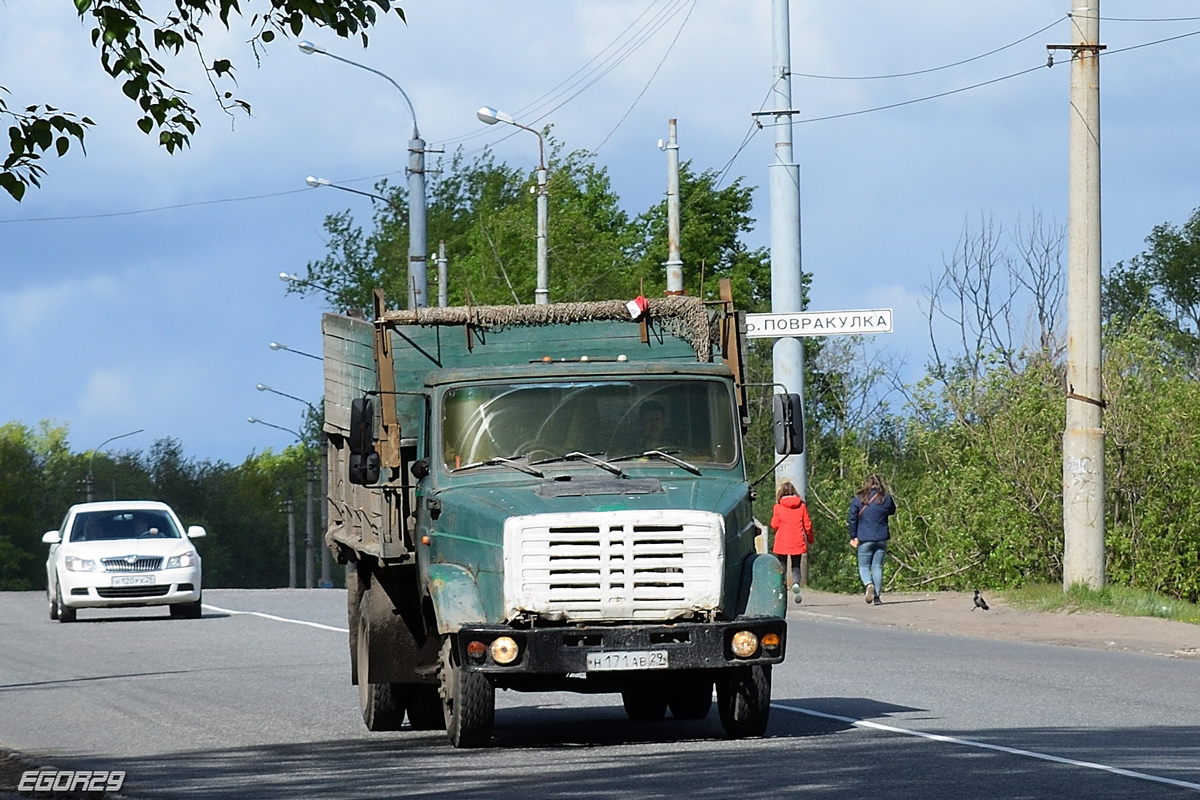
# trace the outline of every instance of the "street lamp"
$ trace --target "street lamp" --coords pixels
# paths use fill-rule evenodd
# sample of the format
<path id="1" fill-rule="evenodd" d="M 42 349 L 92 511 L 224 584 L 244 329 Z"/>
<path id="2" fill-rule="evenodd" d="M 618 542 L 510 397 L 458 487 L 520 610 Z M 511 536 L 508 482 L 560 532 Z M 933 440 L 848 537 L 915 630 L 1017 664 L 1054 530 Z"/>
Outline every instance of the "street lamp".
<path id="1" fill-rule="evenodd" d="M 297 44 L 302 53 L 309 54 L 318 53 L 378 75 L 393 85 L 402 95 L 409 109 L 413 122 L 412 134 L 409 144 L 408 188 L 409 198 L 408 304 L 408 309 L 427 307 L 427 271 L 425 168 L 425 143 L 420 137 L 415 110 L 407 94 L 391 77 L 378 70 L 328 52 L 307 41 L 302 41 Z M 310 177 L 310 186 L 333 185 L 326 182 L 313 184 Z"/>
<path id="2" fill-rule="evenodd" d="M 281 272 L 278 279 L 288 283 L 293 283 L 298 285 L 311 286 L 326 293 L 336 301 L 338 298 L 338 293 L 328 287 L 307 278 L 303 278 L 293 273 L 292 274 Z"/>
<path id="3" fill-rule="evenodd" d="M 547 223 L 548 207 L 547 174 L 544 153 L 544 140 L 542 134 L 534 128 L 516 122 L 511 115 L 493 108 L 485 106 L 477 110 L 477 119 L 492 126 L 500 121 L 533 133 L 537 136 L 539 143 L 539 165 L 537 171 L 538 192 L 537 207 L 537 287 L 535 293 L 535 303 L 539 305 L 549 304 L 547 256 Z"/>
<path id="4" fill-rule="evenodd" d="M 270 342 L 269 345 L 270 349 L 277 351 L 282 350 L 290 352 L 317 360 L 322 360 L 320 356 L 312 354 L 292 348 L 284 344 L 276 342 Z"/>
<path id="5" fill-rule="evenodd" d="M 305 447 L 306 467 L 306 548 L 305 571 L 306 588 L 311 589 L 315 587 L 315 543 L 313 519 L 314 499 L 315 467 Z M 254 417 L 248 417 L 247 421 L 252 424 L 260 424 L 293 434 L 302 442 L 304 437 L 298 432 L 292 429 L 274 424 Z M 291 562 L 294 566 L 294 545 L 288 549 L 292 558 Z"/>
<path id="6" fill-rule="evenodd" d="M 93 502 L 93 490 L 94 480 L 92 468 L 92 461 L 96 452 L 103 449 L 104 446 L 113 441 L 140 433 L 145 429 L 139 429 L 134 431 L 118 435 L 110 438 L 101 443 L 98 447 L 89 454 L 88 463 L 88 473 L 85 481 L 86 497 L 87 502 Z"/>
<path id="7" fill-rule="evenodd" d="M 304 404 L 315 414 L 317 410 L 315 406 L 299 397 L 277 390 L 269 386 L 260 383 L 256 385 L 256 389 L 261 392 L 269 392 L 295 400 Z"/>

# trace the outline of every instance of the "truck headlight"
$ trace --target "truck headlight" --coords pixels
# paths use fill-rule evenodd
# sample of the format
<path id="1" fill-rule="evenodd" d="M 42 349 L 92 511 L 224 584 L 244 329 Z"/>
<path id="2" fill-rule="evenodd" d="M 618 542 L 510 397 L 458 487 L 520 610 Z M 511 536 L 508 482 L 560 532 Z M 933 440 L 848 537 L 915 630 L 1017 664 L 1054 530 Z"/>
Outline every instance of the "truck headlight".
<path id="1" fill-rule="evenodd" d="M 96 561 L 92 559 L 84 559 L 67 555 L 64 560 L 64 564 L 69 571 L 98 571 L 98 567 Z"/>
<path id="2" fill-rule="evenodd" d="M 731 640 L 731 649 L 734 655 L 740 658 L 748 658 L 752 656 L 757 652 L 759 643 L 757 636 L 752 631 L 743 630 L 734 634 Z"/>
<path id="3" fill-rule="evenodd" d="M 196 563 L 196 557 L 191 553 L 186 553 L 170 557 L 165 564 L 165 569 L 180 568 L 184 568 L 192 566 Z"/>
<path id="4" fill-rule="evenodd" d="M 490 654 L 492 658 L 497 664 L 506 665 L 512 663 L 518 657 L 519 651 L 517 643 L 511 638 L 506 636 L 501 636 L 491 642 L 490 649 Z"/>

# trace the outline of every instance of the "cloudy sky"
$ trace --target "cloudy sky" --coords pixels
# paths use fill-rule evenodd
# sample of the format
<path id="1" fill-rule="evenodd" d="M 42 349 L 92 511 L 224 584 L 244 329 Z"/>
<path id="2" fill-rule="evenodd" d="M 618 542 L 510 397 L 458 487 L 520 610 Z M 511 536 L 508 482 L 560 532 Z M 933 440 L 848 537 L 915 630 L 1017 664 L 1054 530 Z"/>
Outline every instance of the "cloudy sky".
<path id="1" fill-rule="evenodd" d="M 170 157 L 135 127 L 135 109 L 100 68 L 88 34 L 67 0 L 0 0 L 0 80 L 12 108 L 44 102 L 94 118 L 86 149 L 47 164 L 51 173 L 19 204 L 0 196 L 0 421 L 67 423 L 76 450 L 141 427 L 145 432 L 112 445 L 143 448 L 159 437 L 178 437 L 189 455 L 238 462 L 250 452 L 287 446 L 290 434 L 245 422 L 250 415 L 293 429 L 301 424 L 299 403 L 255 390 L 257 382 L 315 402 L 322 392 L 318 362 L 267 347 L 272 340 L 318 354 L 321 301 L 287 296 L 277 274 L 297 271 L 324 254 L 323 216 L 348 208 L 367 222 L 371 201 L 331 189 L 307 189 L 303 178 L 314 174 L 366 190 L 382 174 L 402 181 L 411 122 L 400 94 L 380 78 L 277 40 L 256 67 L 242 28 L 214 31 L 204 45 L 206 58 L 231 57 L 238 67 L 239 95 L 252 103 L 253 116 L 226 117 L 217 106 L 193 55 L 170 61 L 175 84 L 190 91 L 204 123 L 190 149 Z M 987 4 L 945 0 L 792 0 L 792 62 L 795 73 L 850 78 L 922 72 L 878 81 L 795 77 L 796 154 L 803 176 L 803 263 L 814 274 L 811 309 L 895 308 L 896 332 L 877 343 L 919 370 L 929 351 L 921 299 L 968 221 L 989 215 L 1007 229 L 1036 213 L 1062 224 L 1066 219 L 1069 67 L 1045 68 L 1047 44 L 1069 42 L 1069 0 L 1015 0 Z M 473 114 L 480 105 L 494 105 L 538 126 L 549 123 L 568 148 L 593 148 L 631 214 L 644 209 L 665 193 L 665 157 L 655 145 L 677 117 L 682 155 L 700 169 L 730 167 L 758 189 L 752 246 L 769 242 L 767 180 L 774 132 L 751 128 L 771 85 L 771 0 L 408 0 L 406 25 L 393 16 L 372 33 L 368 50 L 315 29 L 304 34 L 322 47 L 385 72 L 407 89 L 430 147 L 475 149 L 491 143 L 500 158 L 528 169 L 537 162 L 534 137 L 481 125 Z M 1114 52 L 1200 30 L 1200 6 L 1184 0 L 1104 0 L 1102 83 L 1104 265 L 1138 254 L 1153 224 L 1184 221 L 1200 203 L 1200 35 Z M 971 87 L 1041 65 L 1028 74 L 889 110 L 811 121 Z"/>

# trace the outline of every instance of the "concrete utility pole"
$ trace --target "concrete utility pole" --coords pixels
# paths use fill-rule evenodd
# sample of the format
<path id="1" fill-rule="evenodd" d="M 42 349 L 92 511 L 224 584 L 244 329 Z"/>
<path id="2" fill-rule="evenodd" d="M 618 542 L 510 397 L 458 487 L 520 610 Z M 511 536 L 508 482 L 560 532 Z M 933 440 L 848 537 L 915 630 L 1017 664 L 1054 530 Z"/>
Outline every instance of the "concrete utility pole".
<path id="1" fill-rule="evenodd" d="M 316 501 L 320 504 L 320 526 L 319 531 L 320 537 L 317 544 L 321 549 L 321 569 L 319 587 L 324 588 L 333 588 L 332 575 L 332 555 L 329 549 L 325 544 L 325 535 L 328 529 L 328 451 L 329 447 L 327 435 L 322 427 L 319 445 L 320 449 L 320 494 Z"/>
<path id="2" fill-rule="evenodd" d="M 306 537 L 305 572 L 306 588 L 311 589 L 315 588 L 315 560 L 314 523 L 313 515 L 314 511 L 314 496 L 315 468 L 310 458 L 306 463 L 306 508 L 305 515 Z"/>
<path id="3" fill-rule="evenodd" d="M 772 313 L 788 313 L 803 311 L 801 269 L 800 206 L 800 185 L 799 166 L 793 162 L 791 107 L 789 0 L 772 0 L 774 72 L 775 132 L 775 159 L 769 168 L 771 244 Z M 802 340 L 797 338 L 779 338 L 773 349 L 774 380 L 786 392 L 804 395 L 804 373 Z M 806 456 L 802 454 L 785 458 L 776 470 L 776 486 L 788 480 L 794 485 L 802 498 L 807 498 L 807 471 Z"/>
<path id="4" fill-rule="evenodd" d="M 289 578 L 288 588 L 297 588 L 296 543 L 296 531 L 293 495 L 289 492 L 285 505 L 285 511 L 288 523 L 288 544 Z"/>
<path id="5" fill-rule="evenodd" d="M 665 148 L 668 158 L 668 244 L 669 250 L 668 259 L 665 265 L 666 269 L 667 295 L 680 295 L 684 294 L 683 273 L 683 265 L 680 252 L 680 212 L 679 161 L 676 119 L 670 119 L 668 141 Z"/>
<path id="6" fill-rule="evenodd" d="M 1104 433 L 1102 426 L 1101 325 L 1101 188 L 1099 84 L 1099 0 L 1073 0 L 1071 16 L 1072 25 L 1070 110 L 1067 319 L 1068 323 L 1066 425 L 1063 443 L 1064 535 L 1063 578 L 1064 589 L 1079 582 L 1098 589 L 1105 584 Z"/>

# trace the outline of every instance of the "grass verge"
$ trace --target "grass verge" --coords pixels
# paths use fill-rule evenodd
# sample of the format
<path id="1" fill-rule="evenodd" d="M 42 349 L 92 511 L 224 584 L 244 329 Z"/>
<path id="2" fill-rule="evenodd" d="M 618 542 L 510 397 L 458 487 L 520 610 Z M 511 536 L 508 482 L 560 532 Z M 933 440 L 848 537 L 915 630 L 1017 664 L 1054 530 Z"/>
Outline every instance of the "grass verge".
<path id="1" fill-rule="evenodd" d="M 1156 593 L 1126 587 L 1110 585 L 1098 590 L 1079 584 L 1064 592 L 1060 585 L 1048 584 L 1036 584 L 1001 592 L 1006 601 L 1014 607 L 1040 611 L 1097 611 L 1129 616 L 1147 616 L 1200 625 L 1200 605 L 1170 598 Z"/>

